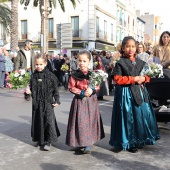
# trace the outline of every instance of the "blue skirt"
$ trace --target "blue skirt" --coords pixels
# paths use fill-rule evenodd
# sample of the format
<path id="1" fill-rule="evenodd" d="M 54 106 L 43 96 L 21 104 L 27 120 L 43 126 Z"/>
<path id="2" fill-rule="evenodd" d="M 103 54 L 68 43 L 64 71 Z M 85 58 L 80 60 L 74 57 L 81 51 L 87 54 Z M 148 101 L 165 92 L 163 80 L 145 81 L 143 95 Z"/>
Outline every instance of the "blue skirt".
<path id="1" fill-rule="evenodd" d="M 110 140 L 109 144 L 114 147 L 118 149 L 126 150 L 132 147 L 140 147 L 144 145 L 153 145 L 157 139 L 160 139 L 160 137 L 154 111 L 151 104 L 147 90 L 145 89 L 148 99 L 149 102 L 147 103 L 143 101 L 142 105 L 138 106 L 135 102 L 131 92 L 130 87 L 116 85 L 114 100 L 112 116 L 111 129 L 111 133 Z"/>

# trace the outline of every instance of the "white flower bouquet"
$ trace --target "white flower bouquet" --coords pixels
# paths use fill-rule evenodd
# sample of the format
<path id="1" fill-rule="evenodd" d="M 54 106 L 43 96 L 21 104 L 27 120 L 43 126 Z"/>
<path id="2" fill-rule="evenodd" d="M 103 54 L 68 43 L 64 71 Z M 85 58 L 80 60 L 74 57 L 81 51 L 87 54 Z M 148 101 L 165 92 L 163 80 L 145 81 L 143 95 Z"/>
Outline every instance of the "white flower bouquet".
<path id="1" fill-rule="evenodd" d="M 15 89 L 28 87 L 26 86 L 29 84 L 30 80 L 30 73 L 27 72 L 23 69 L 21 69 L 19 70 L 18 71 L 14 73 L 10 73 L 7 77 L 6 79 L 7 81 L 7 87 L 10 88 Z"/>
<path id="2" fill-rule="evenodd" d="M 89 85 L 94 87 L 102 83 L 102 81 L 104 81 L 108 76 L 109 75 L 102 70 L 96 70 L 94 71 L 90 71 L 92 72 L 90 76 L 90 78 Z"/>
<path id="3" fill-rule="evenodd" d="M 163 69 L 162 65 L 155 63 L 152 63 L 145 65 L 143 69 L 144 70 L 142 70 L 140 75 L 143 76 L 143 75 L 147 75 L 152 78 L 163 78 L 164 77 L 163 74 Z"/>

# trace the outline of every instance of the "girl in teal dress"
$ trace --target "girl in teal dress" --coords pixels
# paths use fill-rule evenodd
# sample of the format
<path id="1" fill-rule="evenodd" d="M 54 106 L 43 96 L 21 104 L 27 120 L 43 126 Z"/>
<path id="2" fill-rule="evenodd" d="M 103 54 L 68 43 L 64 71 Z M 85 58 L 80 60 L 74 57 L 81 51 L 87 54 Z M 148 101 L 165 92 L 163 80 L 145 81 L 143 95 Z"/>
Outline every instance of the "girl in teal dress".
<path id="1" fill-rule="evenodd" d="M 160 139 L 160 137 L 155 116 L 150 100 L 147 90 L 145 87 L 145 83 L 148 83 L 151 79 L 147 76 L 140 76 L 140 73 L 146 63 L 140 59 L 136 58 L 136 42 L 134 38 L 130 36 L 123 38 L 122 45 L 122 56 L 115 66 L 113 72 L 114 80 L 116 83 L 116 87 L 115 91 L 113 109 L 111 127 L 110 145 L 118 149 L 123 150 L 127 150 L 133 153 L 138 152 L 137 148 L 141 148 L 145 145 L 153 145 L 157 139 Z"/>

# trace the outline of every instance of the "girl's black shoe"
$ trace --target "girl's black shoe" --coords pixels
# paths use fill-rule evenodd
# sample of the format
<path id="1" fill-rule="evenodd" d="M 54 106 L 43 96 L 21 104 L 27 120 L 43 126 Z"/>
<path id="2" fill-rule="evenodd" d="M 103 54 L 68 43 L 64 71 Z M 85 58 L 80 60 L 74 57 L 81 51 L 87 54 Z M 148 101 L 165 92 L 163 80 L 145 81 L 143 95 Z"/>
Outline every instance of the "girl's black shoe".
<path id="1" fill-rule="evenodd" d="M 137 148 L 130 148 L 126 151 L 128 151 L 132 153 L 137 153 L 138 152 Z"/>

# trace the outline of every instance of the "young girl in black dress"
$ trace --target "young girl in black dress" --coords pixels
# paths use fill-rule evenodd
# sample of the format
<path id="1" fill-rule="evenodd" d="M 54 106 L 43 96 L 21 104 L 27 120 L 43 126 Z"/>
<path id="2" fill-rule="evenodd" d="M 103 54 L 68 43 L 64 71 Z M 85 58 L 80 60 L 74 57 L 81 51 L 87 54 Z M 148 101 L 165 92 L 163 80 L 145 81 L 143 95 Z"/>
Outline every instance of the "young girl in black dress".
<path id="1" fill-rule="evenodd" d="M 46 150 L 50 150 L 51 142 L 56 142 L 58 137 L 60 136 L 60 132 L 59 131 L 54 113 L 54 107 L 58 106 L 60 103 L 59 98 L 58 81 L 55 75 L 49 71 L 46 67 L 47 63 L 47 60 L 45 55 L 38 54 L 36 57 L 35 62 L 35 70 L 33 74 L 32 75 L 30 83 L 30 88 L 32 96 L 32 118 L 31 135 L 32 139 L 34 142 L 38 142 L 38 145 L 43 147 L 45 151 Z"/>

